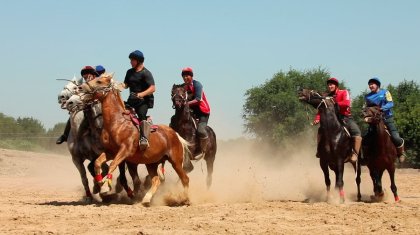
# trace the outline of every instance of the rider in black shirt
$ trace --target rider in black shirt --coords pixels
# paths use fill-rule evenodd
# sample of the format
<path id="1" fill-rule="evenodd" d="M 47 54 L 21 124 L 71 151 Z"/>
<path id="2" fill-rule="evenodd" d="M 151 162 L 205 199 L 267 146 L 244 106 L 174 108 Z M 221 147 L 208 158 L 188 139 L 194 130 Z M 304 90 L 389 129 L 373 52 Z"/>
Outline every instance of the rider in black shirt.
<path id="1" fill-rule="evenodd" d="M 154 102 L 155 83 L 152 74 L 149 70 L 144 67 L 144 56 L 142 52 L 138 50 L 136 50 L 129 54 L 129 57 L 132 68 L 127 71 L 124 82 L 124 88 L 129 88 L 130 95 L 127 102 L 130 106 L 134 108 L 141 122 L 140 129 L 140 146 L 143 150 L 149 146 L 148 140 L 149 130 L 149 125 L 146 120 L 147 119 L 146 115 L 149 108 L 153 108 Z"/>

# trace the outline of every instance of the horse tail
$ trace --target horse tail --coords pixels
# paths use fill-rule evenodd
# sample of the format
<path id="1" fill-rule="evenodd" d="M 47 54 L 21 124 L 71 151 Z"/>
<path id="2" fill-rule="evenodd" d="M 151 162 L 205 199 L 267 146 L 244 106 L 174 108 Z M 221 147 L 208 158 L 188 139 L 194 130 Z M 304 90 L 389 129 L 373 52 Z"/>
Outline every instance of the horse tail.
<path id="1" fill-rule="evenodd" d="M 182 145 L 183 149 L 183 168 L 186 172 L 187 173 L 191 172 L 194 168 L 194 167 L 191 162 L 191 158 L 192 154 L 189 149 L 189 146 L 191 146 L 191 144 L 180 136 L 178 133 L 176 133 L 178 138 L 180 141 Z"/>

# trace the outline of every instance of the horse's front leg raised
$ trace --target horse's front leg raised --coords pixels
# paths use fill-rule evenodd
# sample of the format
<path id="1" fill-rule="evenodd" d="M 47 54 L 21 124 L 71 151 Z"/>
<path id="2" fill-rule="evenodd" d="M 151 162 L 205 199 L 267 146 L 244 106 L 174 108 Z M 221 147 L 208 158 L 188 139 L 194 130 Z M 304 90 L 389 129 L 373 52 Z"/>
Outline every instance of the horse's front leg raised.
<path id="1" fill-rule="evenodd" d="M 100 191 L 101 193 L 109 191 L 112 177 L 112 176 L 109 171 L 108 174 L 108 175 L 104 177 L 102 175 L 102 164 L 106 163 L 107 157 L 105 152 L 104 152 L 95 160 L 94 167 L 95 171 L 95 175 L 94 180 L 97 187 L 101 187 Z M 108 181 L 108 189 L 103 187 L 106 181 L 107 183 Z"/>

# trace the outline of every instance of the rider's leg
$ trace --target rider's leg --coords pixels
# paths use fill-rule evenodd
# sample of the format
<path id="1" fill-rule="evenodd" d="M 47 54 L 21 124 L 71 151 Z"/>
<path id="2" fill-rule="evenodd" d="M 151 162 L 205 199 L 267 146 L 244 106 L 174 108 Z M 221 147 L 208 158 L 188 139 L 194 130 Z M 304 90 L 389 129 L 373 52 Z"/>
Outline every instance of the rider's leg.
<path id="1" fill-rule="evenodd" d="M 389 117 L 391 118 L 384 119 L 384 123 L 386 126 L 391 135 L 391 138 L 393 143 L 396 147 L 397 149 L 397 153 L 399 161 L 399 162 L 403 162 L 404 161 L 406 157 L 404 145 L 404 141 L 400 136 L 398 132 L 394 122 L 393 117 Z"/>
<path id="2" fill-rule="evenodd" d="M 346 117 L 345 120 L 346 127 L 349 131 L 352 138 L 353 144 L 353 149 L 352 154 L 350 160 L 351 162 L 355 162 L 358 160 L 358 156 L 360 151 L 362 140 L 361 133 L 360 129 L 354 120 L 350 117 Z"/>
<path id="3" fill-rule="evenodd" d="M 149 147 L 148 137 L 150 132 L 150 126 L 147 122 L 146 120 L 147 118 L 148 105 L 146 104 L 142 104 L 136 108 L 136 112 L 140 121 L 141 121 L 140 128 L 140 137 L 139 141 L 140 147 L 141 149 L 145 149 L 148 147 Z"/>
<path id="4" fill-rule="evenodd" d="M 56 144 L 60 144 L 66 141 L 67 141 L 68 136 L 70 132 L 71 127 L 70 120 L 69 118 L 68 120 L 65 127 L 64 133 L 56 140 Z"/>
<path id="5" fill-rule="evenodd" d="M 205 115 L 201 115 L 199 118 L 198 126 L 197 131 L 200 138 L 200 147 L 202 152 L 204 153 L 206 152 L 209 141 L 208 133 L 207 133 L 206 129 L 209 117 L 209 115 L 207 114 Z"/>

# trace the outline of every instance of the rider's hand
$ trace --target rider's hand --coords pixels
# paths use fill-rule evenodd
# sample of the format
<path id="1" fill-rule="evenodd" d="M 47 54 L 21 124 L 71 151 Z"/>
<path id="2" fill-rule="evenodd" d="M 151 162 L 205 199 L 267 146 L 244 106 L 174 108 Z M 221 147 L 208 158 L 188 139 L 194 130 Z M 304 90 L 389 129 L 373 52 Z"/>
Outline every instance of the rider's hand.
<path id="1" fill-rule="evenodd" d="M 120 84 L 117 84 L 116 88 L 120 91 L 124 91 L 122 90 L 126 89 L 126 87 L 125 83 L 119 83 Z"/>
<path id="2" fill-rule="evenodd" d="M 319 124 L 320 120 L 314 120 L 312 124 L 312 125 L 316 125 Z"/>

